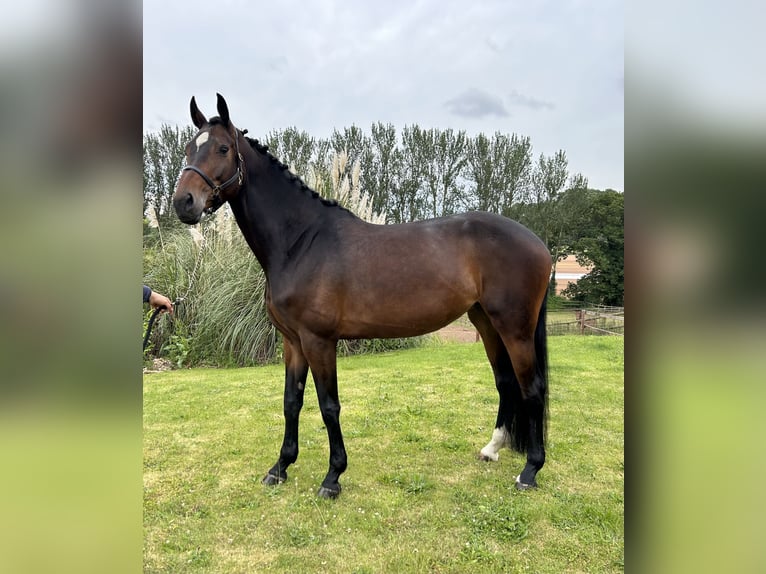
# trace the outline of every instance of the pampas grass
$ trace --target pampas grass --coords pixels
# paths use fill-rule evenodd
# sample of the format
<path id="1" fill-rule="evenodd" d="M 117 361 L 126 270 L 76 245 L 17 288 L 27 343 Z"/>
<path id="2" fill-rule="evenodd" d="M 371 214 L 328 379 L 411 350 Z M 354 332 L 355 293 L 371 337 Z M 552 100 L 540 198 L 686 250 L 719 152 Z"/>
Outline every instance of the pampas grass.
<path id="1" fill-rule="evenodd" d="M 172 298 L 181 297 L 182 301 L 176 306 L 174 315 L 159 322 L 152 337 L 155 355 L 163 356 L 169 352 L 168 343 L 173 334 L 184 333 L 187 338 L 185 365 L 243 366 L 259 364 L 272 361 L 277 357 L 278 335 L 266 316 L 264 302 L 265 276 L 237 228 L 231 225 L 230 215 L 226 206 L 203 225 L 172 231 L 166 235 L 163 247 L 151 258 L 152 268 L 145 271 L 144 282 Z"/>
<path id="2" fill-rule="evenodd" d="M 341 152 L 334 154 L 331 165 L 330 180 L 332 184 L 332 189 L 328 190 L 326 197 L 334 200 L 354 213 L 363 220 L 377 224 L 385 224 L 386 218 L 386 212 L 374 213 L 372 206 L 372 198 L 367 194 L 362 192 L 360 185 L 361 168 L 358 158 L 349 169 L 347 152 L 343 149 Z"/>
<path id="3" fill-rule="evenodd" d="M 281 357 L 280 335 L 268 320 L 264 302 L 265 275 L 234 222 L 227 204 L 203 223 L 193 227 L 162 230 L 154 217 L 151 229 L 162 237 L 153 254 L 151 247 L 145 246 L 145 268 L 144 282 L 172 299 L 183 298 L 172 316 L 157 321 L 152 336 L 152 350 L 146 352 L 155 356 L 165 356 L 186 366 L 250 366 L 275 361 Z M 349 170 L 347 153 L 343 152 L 333 157 L 330 177 L 325 176 L 326 172 L 313 168 L 307 181 L 324 191 L 323 196 L 336 201 L 369 222 L 383 224 L 386 215 L 373 213 L 371 199 L 359 189 L 360 168 L 357 161 Z M 346 355 L 414 347 L 422 343 L 424 338 L 347 341 L 339 341 L 339 353 Z M 178 348 L 183 348 L 183 356 L 175 356 Z"/>

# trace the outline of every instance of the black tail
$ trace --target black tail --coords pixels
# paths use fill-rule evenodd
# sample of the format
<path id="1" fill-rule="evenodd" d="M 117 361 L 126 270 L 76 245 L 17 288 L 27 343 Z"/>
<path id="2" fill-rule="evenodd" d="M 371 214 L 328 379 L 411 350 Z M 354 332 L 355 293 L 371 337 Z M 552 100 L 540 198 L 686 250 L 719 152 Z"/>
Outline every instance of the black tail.
<path id="1" fill-rule="evenodd" d="M 535 366 L 536 375 L 532 387 L 527 395 L 533 398 L 532 402 L 523 400 L 520 385 L 514 373 L 511 386 L 511 405 L 504 424 L 510 436 L 510 445 L 513 450 L 520 453 L 527 453 L 529 438 L 529 421 L 530 409 L 536 410 L 542 424 L 542 431 L 543 447 L 546 443 L 548 412 L 548 360 L 546 322 L 547 296 L 543 301 L 539 314 L 534 336 Z"/>
<path id="2" fill-rule="evenodd" d="M 534 337 L 536 360 L 536 374 L 535 381 L 538 386 L 537 391 L 542 400 L 543 446 L 547 441 L 548 403 L 548 359 L 546 318 L 547 310 L 547 295 L 543 300 L 539 315 Z"/>

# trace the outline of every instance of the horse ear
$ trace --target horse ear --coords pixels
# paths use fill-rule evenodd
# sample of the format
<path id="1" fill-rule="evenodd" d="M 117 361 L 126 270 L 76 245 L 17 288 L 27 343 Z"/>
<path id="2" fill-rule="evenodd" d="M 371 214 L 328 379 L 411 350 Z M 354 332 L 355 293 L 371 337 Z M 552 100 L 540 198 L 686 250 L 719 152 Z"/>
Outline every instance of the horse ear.
<path id="1" fill-rule="evenodd" d="M 230 119 L 228 107 L 225 100 L 221 95 L 217 93 L 217 107 L 219 115 L 224 125 L 228 127 Z"/>
<path id="2" fill-rule="evenodd" d="M 198 129 L 201 129 L 203 125 L 207 123 L 207 118 L 200 112 L 198 108 L 194 97 L 191 98 L 190 107 L 191 117 L 194 124 Z"/>

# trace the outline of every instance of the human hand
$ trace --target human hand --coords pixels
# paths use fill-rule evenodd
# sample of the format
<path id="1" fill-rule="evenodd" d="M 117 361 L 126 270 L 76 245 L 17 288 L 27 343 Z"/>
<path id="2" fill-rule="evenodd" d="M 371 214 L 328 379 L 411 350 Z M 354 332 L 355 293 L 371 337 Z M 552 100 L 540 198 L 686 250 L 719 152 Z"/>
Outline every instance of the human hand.
<path id="1" fill-rule="evenodd" d="M 173 305 L 170 299 L 163 295 L 156 292 L 152 292 L 149 298 L 149 303 L 152 308 L 160 308 L 164 311 L 171 313 L 173 312 Z"/>

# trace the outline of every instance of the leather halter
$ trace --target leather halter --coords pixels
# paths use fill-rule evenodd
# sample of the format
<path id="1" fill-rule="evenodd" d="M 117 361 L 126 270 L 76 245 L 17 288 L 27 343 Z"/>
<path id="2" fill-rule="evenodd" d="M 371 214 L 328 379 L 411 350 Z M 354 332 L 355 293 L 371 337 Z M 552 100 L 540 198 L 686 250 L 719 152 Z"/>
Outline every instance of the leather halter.
<path id="1" fill-rule="evenodd" d="M 213 198 L 212 196 L 213 205 L 204 211 L 212 213 L 218 209 L 225 202 L 221 198 L 220 193 L 236 181 L 240 188 L 243 182 L 244 166 L 244 161 L 239 149 L 238 141 L 239 134 L 235 127 L 235 136 L 234 140 L 237 159 L 237 171 L 227 180 L 220 184 L 215 184 L 210 177 L 197 167 L 193 165 L 187 165 L 183 167 L 182 171 L 189 170 L 193 171 L 201 176 L 205 182 L 213 190 Z"/>

